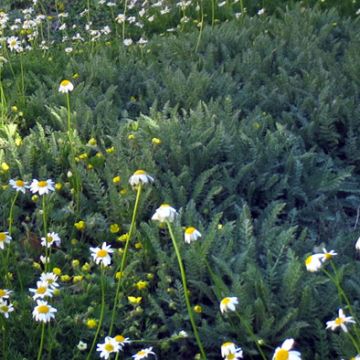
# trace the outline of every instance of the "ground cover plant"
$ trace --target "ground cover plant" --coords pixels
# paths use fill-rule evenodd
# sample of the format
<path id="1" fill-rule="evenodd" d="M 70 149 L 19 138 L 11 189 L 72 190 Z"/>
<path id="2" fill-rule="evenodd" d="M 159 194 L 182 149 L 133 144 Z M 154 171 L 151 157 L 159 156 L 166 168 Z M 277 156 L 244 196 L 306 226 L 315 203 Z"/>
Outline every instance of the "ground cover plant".
<path id="1" fill-rule="evenodd" d="M 302 2 L 199 1 L 47 2 L 5 1 L 0 16 L 1 39 L 0 58 L 0 217 L 0 359 L 209 359 L 360 359 L 359 294 L 359 194 L 360 172 L 359 95 L 360 34 L 356 2 Z"/>

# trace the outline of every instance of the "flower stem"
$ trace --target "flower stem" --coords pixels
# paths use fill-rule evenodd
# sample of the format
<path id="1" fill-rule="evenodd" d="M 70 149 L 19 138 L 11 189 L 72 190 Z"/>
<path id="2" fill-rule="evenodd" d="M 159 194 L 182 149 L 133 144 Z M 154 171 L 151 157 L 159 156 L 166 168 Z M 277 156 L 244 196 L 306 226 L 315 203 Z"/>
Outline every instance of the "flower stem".
<path id="1" fill-rule="evenodd" d="M 196 46 L 195 51 L 197 52 L 199 47 L 202 35 L 204 24 L 204 13 L 203 4 L 202 0 L 200 2 L 200 4 L 201 20 L 200 25 L 200 29 Z"/>
<path id="2" fill-rule="evenodd" d="M 124 42 L 125 36 L 125 26 L 126 22 L 127 6 L 127 0 L 125 0 L 124 3 L 124 20 L 122 26 L 122 39 Z"/>
<path id="3" fill-rule="evenodd" d="M 253 340 L 254 341 L 259 352 L 261 356 L 264 360 L 268 360 L 267 359 L 257 340 L 255 335 L 251 327 L 248 323 L 248 322 L 243 319 L 237 311 L 236 314 L 239 319 L 242 326 L 244 326 L 244 327 L 249 335 Z"/>
<path id="4" fill-rule="evenodd" d="M 120 268 L 118 267 L 115 273 L 120 272 L 120 276 L 118 280 L 117 285 L 112 313 L 109 334 L 111 336 L 115 319 L 116 308 L 118 301 L 120 289 L 122 275 L 124 271 L 126 264 L 126 260 L 128 249 L 136 224 L 136 219 L 139 203 L 142 187 L 141 182 L 137 188 L 137 193 L 133 212 L 132 219 L 128 235 L 126 242 L 125 247 L 120 266 Z"/>
<path id="5" fill-rule="evenodd" d="M 41 360 L 42 353 L 44 341 L 45 329 L 45 322 L 43 322 L 42 325 L 41 333 L 41 337 L 40 344 L 37 357 L 37 360 Z"/>
<path id="6" fill-rule="evenodd" d="M 19 192 L 17 190 L 13 200 L 11 204 L 9 215 L 9 236 L 12 236 L 12 228 L 13 218 L 13 214 L 14 206 L 18 196 Z"/>
<path id="7" fill-rule="evenodd" d="M 44 194 L 42 198 L 42 206 L 43 224 L 45 240 L 45 244 L 47 244 L 47 223 L 46 204 L 46 195 Z M 49 263 L 48 254 L 48 248 L 49 247 L 45 246 L 45 265 L 44 263 L 45 268 L 45 272 L 49 271 L 48 270 Z"/>
<path id="8" fill-rule="evenodd" d="M 101 305 L 100 316 L 97 328 L 91 347 L 86 359 L 87 360 L 89 360 L 91 356 L 93 350 L 96 344 L 97 338 L 101 328 L 104 316 L 105 304 L 105 293 L 104 274 L 104 268 L 101 264 Z"/>
<path id="9" fill-rule="evenodd" d="M 201 354 L 201 359 L 206 359 L 206 355 L 198 333 L 197 327 L 195 323 L 191 306 L 189 298 L 185 271 L 182 260 L 181 256 L 171 225 L 169 221 L 166 221 L 170 236 L 172 240 L 175 251 L 177 258 L 180 270 L 184 292 L 185 300 L 190 320 L 193 330 L 195 338 Z"/>

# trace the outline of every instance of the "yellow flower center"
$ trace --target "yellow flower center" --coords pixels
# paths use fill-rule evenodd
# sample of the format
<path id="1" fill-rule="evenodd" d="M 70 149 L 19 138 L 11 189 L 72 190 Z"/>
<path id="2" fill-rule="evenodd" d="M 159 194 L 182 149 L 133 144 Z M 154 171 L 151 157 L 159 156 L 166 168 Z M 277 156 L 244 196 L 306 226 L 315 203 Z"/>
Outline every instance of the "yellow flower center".
<path id="1" fill-rule="evenodd" d="M 39 294 L 44 294 L 46 292 L 47 288 L 45 287 L 38 287 L 36 292 Z"/>
<path id="2" fill-rule="evenodd" d="M 49 307 L 46 305 L 39 305 L 37 309 L 40 314 L 47 314 L 49 311 Z"/>
<path id="3" fill-rule="evenodd" d="M 2 289 L 0 289 L 0 298 L 5 296 L 6 295 L 6 291 Z"/>
<path id="4" fill-rule="evenodd" d="M 47 235 L 46 238 L 46 242 L 49 243 L 53 241 L 53 237 L 51 235 Z"/>
<path id="5" fill-rule="evenodd" d="M 189 228 L 186 228 L 185 232 L 187 235 L 191 235 L 197 230 L 193 227 L 188 227 Z"/>
<path id="6" fill-rule="evenodd" d="M 276 353 L 275 360 L 288 360 L 289 358 L 289 351 L 284 349 L 281 349 Z"/>
<path id="7" fill-rule="evenodd" d="M 42 188 L 47 186 L 47 181 L 39 181 L 38 184 L 38 186 Z"/>
<path id="8" fill-rule="evenodd" d="M 24 187 L 25 184 L 24 181 L 20 180 L 18 180 L 15 182 L 16 186 L 20 187 Z"/>
<path id="9" fill-rule="evenodd" d="M 227 360 L 231 360 L 236 359 L 236 355 L 231 353 L 229 354 L 228 354 L 226 358 Z"/>
<path id="10" fill-rule="evenodd" d="M 97 252 L 97 256 L 103 258 L 106 256 L 107 256 L 108 253 L 107 252 L 105 249 L 101 249 Z"/>
<path id="11" fill-rule="evenodd" d="M 346 321 L 342 318 L 339 317 L 335 319 L 335 324 L 339 326 L 345 322 Z"/>
<path id="12" fill-rule="evenodd" d="M 104 347 L 106 351 L 111 352 L 114 350 L 114 346 L 112 344 L 108 343 L 104 345 Z"/>
<path id="13" fill-rule="evenodd" d="M 143 170 L 139 170 L 135 171 L 134 175 L 146 175 L 146 172 Z"/>
<path id="14" fill-rule="evenodd" d="M 170 205 L 165 203 L 161 205 L 160 208 L 165 208 L 170 207 Z"/>
<path id="15" fill-rule="evenodd" d="M 6 233 L 2 232 L 0 234 L 0 242 L 1 242 L 5 241 L 7 236 Z"/>
<path id="16" fill-rule="evenodd" d="M 329 253 L 325 253 L 324 256 L 325 259 L 327 260 L 331 260 L 333 257 L 333 255 Z"/>
<path id="17" fill-rule="evenodd" d="M 231 299 L 229 298 L 224 298 L 221 302 L 222 304 L 226 306 L 227 305 L 231 302 Z"/>
<path id="18" fill-rule="evenodd" d="M 115 341 L 119 342 L 119 343 L 124 341 L 125 339 L 125 337 L 121 335 L 118 335 L 114 337 Z"/>
<path id="19" fill-rule="evenodd" d="M 10 41 L 10 46 L 16 46 L 17 42 L 18 41 L 14 39 Z"/>
<path id="20" fill-rule="evenodd" d="M 65 87 L 70 85 L 71 84 L 69 80 L 63 80 L 62 82 L 61 80 L 60 86 L 61 86 Z"/>
<path id="21" fill-rule="evenodd" d="M 140 351 L 136 354 L 139 356 L 144 356 L 148 354 L 143 350 Z"/>
<path id="22" fill-rule="evenodd" d="M 231 342 L 226 342 L 224 343 L 223 343 L 222 347 L 228 347 L 233 345 L 233 343 Z"/>
<path id="23" fill-rule="evenodd" d="M 2 312 L 8 312 L 9 308 L 8 306 L 4 305 L 3 304 L 0 308 Z"/>
<path id="24" fill-rule="evenodd" d="M 313 258 L 312 254 L 311 256 L 307 257 L 305 261 L 305 263 L 307 266 L 311 264 Z"/>

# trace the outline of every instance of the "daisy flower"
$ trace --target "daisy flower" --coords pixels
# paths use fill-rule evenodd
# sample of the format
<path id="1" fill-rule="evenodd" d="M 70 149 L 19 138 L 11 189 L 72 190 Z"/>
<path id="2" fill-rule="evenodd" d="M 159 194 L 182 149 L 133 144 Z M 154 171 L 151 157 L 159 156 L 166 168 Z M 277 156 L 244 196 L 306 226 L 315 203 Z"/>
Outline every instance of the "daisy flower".
<path id="1" fill-rule="evenodd" d="M 155 212 L 151 219 L 156 221 L 163 222 L 173 222 L 178 214 L 174 208 L 167 204 L 162 204 Z"/>
<path id="2" fill-rule="evenodd" d="M 52 233 L 48 233 L 46 237 L 42 237 L 41 240 L 41 246 L 49 248 L 55 243 L 56 246 L 60 246 L 61 240 L 58 234 L 54 232 L 50 232 Z"/>
<path id="3" fill-rule="evenodd" d="M 235 352 L 231 353 L 230 353 L 223 358 L 226 360 L 233 360 L 242 359 L 243 357 L 243 352 L 241 348 L 237 348 Z"/>
<path id="4" fill-rule="evenodd" d="M 4 289 L 0 289 L 0 300 L 4 299 L 8 299 L 10 295 L 13 292 L 10 290 Z"/>
<path id="5" fill-rule="evenodd" d="M 360 236 L 356 242 L 355 247 L 355 249 L 358 251 L 360 251 Z"/>
<path id="6" fill-rule="evenodd" d="M 127 343 L 128 345 L 130 342 L 129 338 L 125 338 L 124 336 L 119 334 L 114 337 L 114 339 L 119 345 L 121 350 Z"/>
<path id="7" fill-rule="evenodd" d="M 54 184 L 54 183 L 51 179 L 45 180 L 38 180 L 34 179 L 30 185 L 30 191 L 33 193 L 37 193 L 40 195 L 47 194 L 52 191 L 55 191 Z"/>
<path id="8" fill-rule="evenodd" d="M 6 232 L 0 232 L 0 249 L 2 249 L 3 250 L 5 246 L 5 243 L 10 243 L 12 239 L 12 237 L 8 235 L 10 233 Z"/>
<path id="9" fill-rule="evenodd" d="M 55 289 L 53 288 L 59 287 L 59 286 L 58 282 L 57 284 L 58 276 L 52 272 L 45 272 L 47 273 L 42 273 L 40 277 L 40 281 L 42 282 L 46 282 L 50 288 Z"/>
<path id="10" fill-rule="evenodd" d="M 33 298 L 35 300 L 38 298 L 52 297 L 53 295 L 53 289 L 49 287 L 49 285 L 47 281 L 38 281 L 37 284 L 37 288 L 35 289 L 30 288 L 29 291 L 33 293 L 34 293 Z"/>
<path id="11" fill-rule="evenodd" d="M 333 331 L 337 329 L 339 326 L 344 332 L 348 332 L 348 330 L 346 324 L 347 323 L 355 323 L 355 322 L 351 316 L 347 317 L 345 315 L 342 309 L 340 308 L 338 312 L 338 316 L 335 320 L 329 321 L 326 322 L 326 329 L 330 329 L 329 328 Z"/>
<path id="12" fill-rule="evenodd" d="M 135 360 L 139 360 L 147 358 L 150 355 L 154 355 L 156 356 L 154 352 L 152 351 L 152 347 L 150 347 L 141 350 L 134 355 L 132 355 L 133 359 Z"/>
<path id="13" fill-rule="evenodd" d="M 194 241 L 195 241 L 202 236 L 201 234 L 196 228 L 192 227 L 187 227 L 184 232 L 184 238 L 185 242 L 189 244 Z"/>
<path id="14" fill-rule="evenodd" d="M 80 340 L 78 344 L 77 343 L 77 347 L 79 351 L 83 351 L 87 349 L 87 343 L 84 342 Z"/>
<path id="15" fill-rule="evenodd" d="M 20 41 L 19 41 L 18 37 L 12 36 L 8 38 L 7 41 L 8 46 L 11 51 L 19 51 L 21 47 L 20 45 Z"/>
<path id="16" fill-rule="evenodd" d="M 9 313 L 14 311 L 13 305 L 4 301 L 1 298 L 0 303 L 0 313 L 2 313 L 3 314 L 5 318 L 7 318 L 9 317 Z"/>
<path id="17" fill-rule="evenodd" d="M 18 191 L 22 191 L 20 192 L 25 193 L 28 186 L 27 187 L 27 182 L 23 182 L 25 181 L 19 179 L 17 180 L 10 179 L 9 182 L 10 186 L 15 190 Z"/>
<path id="18" fill-rule="evenodd" d="M 154 181 L 154 178 L 149 175 L 146 171 L 142 170 L 138 170 L 129 178 L 129 182 L 132 187 L 135 187 L 139 185 L 140 184 L 142 185 L 150 183 Z"/>
<path id="19" fill-rule="evenodd" d="M 307 269 L 307 271 L 311 272 L 315 272 L 321 269 L 321 268 L 323 264 L 322 260 L 324 255 L 322 254 L 314 254 L 306 258 L 305 263 L 305 265 Z"/>
<path id="20" fill-rule="evenodd" d="M 37 305 L 34 309 L 32 315 L 33 313 L 33 317 L 36 321 L 43 322 L 50 322 L 51 318 L 55 318 L 55 312 L 57 312 L 57 309 L 56 309 L 51 306 L 45 301 L 37 300 Z"/>
<path id="21" fill-rule="evenodd" d="M 66 94 L 68 93 L 72 91 L 73 91 L 74 87 L 72 83 L 68 80 L 62 80 L 59 86 L 58 92 Z"/>
<path id="22" fill-rule="evenodd" d="M 102 263 L 103 266 L 107 266 L 111 264 L 111 259 L 110 254 L 114 252 L 110 245 L 106 245 L 105 241 L 100 249 L 99 247 L 93 248 L 91 246 L 90 251 L 92 252 L 92 256 L 96 264 L 98 264 Z"/>
<path id="23" fill-rule="evenodd" d="M 322 261 L 327 261 L 331 260 L 334 256 L 339 255 L 333 250 L 332 249 L 329 253 L 324 247 L 323 251 L 323 255 L 322 253 L 323 258 Z"/>
<path id="24" fill-rule="evenodd" d="M 221 349 L 221 355 L 222 357 L 226 357 L 228 354 L 233 353 L 236 351 L 236 347 L 234 343 L 230 342 L 226 342 L 222 344 Z"/>
<path id="25" fill-rule="evenodd" d="M 108 337 L 105 338 L 105 342 L 102 344 L 97 344 L 97 351 L 101 352 L 100 353 L 100 358 L 108 359 L 111 353 L 115 353 L 119 351 L 120 350 L 120 346 L 118 342 L 113 338 L 108 336 Z"/>
<path id="26" fill-rule="evenodd" d="M 273 356 L 272 360 L 301 360 L 301 356 L 300 352 L 291 350 L 293 347 L 294 343 L 294 339 L 287 339 L 282 343 L 281 347 L 277 347 Z"/>
<path id="27" fill-rule="evenodd" d="M 229 311 L 235 311 L 236 306 L 238 303 L 238 298 L 236 297 L 226 297 L 222 299 L 220 303 L 220 307 L 221 313 L 223 313 Z"/>

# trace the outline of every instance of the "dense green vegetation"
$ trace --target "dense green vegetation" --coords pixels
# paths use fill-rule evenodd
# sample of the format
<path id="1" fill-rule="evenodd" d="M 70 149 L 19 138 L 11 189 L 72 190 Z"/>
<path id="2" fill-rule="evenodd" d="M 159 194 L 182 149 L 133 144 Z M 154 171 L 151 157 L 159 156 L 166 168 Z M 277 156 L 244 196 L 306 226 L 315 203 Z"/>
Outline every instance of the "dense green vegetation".
<path id="1" fill-rule="evenodd" d="M 240 4 L 227 4 L 215 11 L 222 23 L 211 26 L 211 2 L 201 2 L 210 25 L 185 27 L 164 35 L 165 28 L 176 27 L 180 17 L 173 12 L 167 22 L 161 17 L 146 25 L 148 44 L 135 44 L 144 34 L 128 26 L 134 45 L 124 46 L 121 26 L 95 41 L 61 43 L 59 33 L 49 38 L 58 40 L 47 49 L 42 48 L 40 38 L 26 41 L 32 45 L 31 51 L 11 51 L 7 40 L 13 30 L 7 27 L 0 51 L 1 72 L 0 141 L 1 186 L 0 201 L 2 232 L 9 232 L 13 240 L 1 250 L 0 288 L 13 290 L 10 298 L 15 310 L 7 318 L 0 314 L 1 357 L 13 360 L 37 358 L 43 326 L 31 318 L 35 303 L 30 292 L 42 272 L 58 268 L 60 292 L 49 301 L 58 311 L 45 332 L 43 359 L 76 359 L 99 358 L 98 352 L 88 353 L 98 326 L 98 344 L 119 332 L 131 340 L 119 357 L 128 359 L 141 348 L 152 346 L 158 358 L 192 359 L 199 351 L 186 302 L 186 291 L 167 225 L 159 225 L 150 219 L 161 203 L 168 203 L 180 212 L 172 226 L 185 267 L 193 315 L 207 359 L 219 359 L 221 343 L 232 341 L 243 349 L 245 359 L 272 358 L 274 351 L 285 339 L 294 338 L 303 359 L 350 359 L 360 352 L 359 324 L 349 325 L 350 333 L 326 329 L 326 322 L 335 319 L 339 307 L 356 320 L 359 316 L 359 264 L 354 244 L 359 236 L 360 126 L 359 110 L 360 34 L 355 2 L 343 1 L 337 10 L 327 1 L 318 5 L 313 2 L 285 6 L 275 1 L 243 2 L 250 15 L 234 16 Z M 10 179 L 53 179 L 57 190 L 46 195 L 16 193 L 9 183 Z M 92 260 L 90 248 L 105 242 L 115 249 L 110 266 L 102 268 Z M 49 266 L 41 263 L 40 256 L 45 254 L 40 240 L 50 231 L 60 234 L 61 245 L 52 249 Z M 309 273 L 304 262 L 312 253 L 321 253 L 324 247 L 339 254 L 323 260 L 321 272 Z M 127 181 L 137 169 L 143 169 L 156 180 L 144 186 L 141 195 Z M 238 297 L 237 311 L 222 314 L 218 307 L 224 297 Z M 183 229 L 193 225 L 203 236 L 189 245 L 183 241 Z M 19 1 L 2 5 L 15 17 L 29 2 Z M 74 90 L 65 95 L 57 90 L 63 78 L 73 82 Z M 111 320 L 114 297 L 120 282 L 121 286 L 114 325 Z M 105 18 L 97 2 L 91 16 L 100 24 Z M 198 21 L 201 11 L 190 7 L 187 16 Z M 119 283 L 117 276 L 125 254 L 128 260 Z M 84 7 L 78 2 L 67 24 L 78 19 L 72 15 Z M 78 349 L 79 340 L 87 343 L 87 350 Z M 56 14 L 61 4 L 46 9 Z M 88 319 L 97 319 L 94 329 L 89 326 Z M 141 297 L 136 305 L 127 296 Z M 13 35 L 24 36 L 19 28 Z M 105 308 L 101 303 L 104 288 Z M 255 14 L 264 7 L 264 15 Z M 135 202 L 139 208 L 133 217 Z"/>

